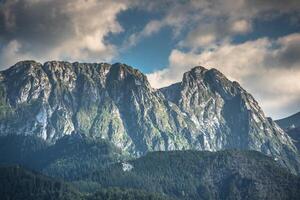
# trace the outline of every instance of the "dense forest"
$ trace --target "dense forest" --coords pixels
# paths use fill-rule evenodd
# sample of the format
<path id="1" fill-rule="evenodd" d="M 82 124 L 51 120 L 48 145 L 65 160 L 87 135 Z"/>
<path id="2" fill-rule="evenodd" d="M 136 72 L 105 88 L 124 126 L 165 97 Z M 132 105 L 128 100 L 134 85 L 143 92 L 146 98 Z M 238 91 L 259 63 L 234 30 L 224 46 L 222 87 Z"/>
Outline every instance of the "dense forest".
<path id="1" fill-rule="evenodd" d="M 74 190 L 70 185 L 44 176 L 34 172 L 26 170 L 18 166 L 2 166 L 0 169 L 0 195 L 2 200 L 31 200 L 35 199 L 48 200 L 78 200 L 82 199 L 82 195 Z"/>
<path id="2" fill-rule="evenodd" d="M 1 200 L 70 200 L 165 200 L 169 199 L 167 196 L 156 194 L 147 193 L 147 192 L 139 190 L 127 189 L 111 188 L 105 189 L 98 188 L 97 192 L 91 194 L 81 193 L 77 191 L 69 184 L 45 176 L 25 169 L 19 166 L 2 166 L 0 169 L 0 194 Z"/>
<path id="3" fill-rule="evenodd" d="M 67 180 L 76 180 L 87 175 L 90 172 L 116 162 L 120 161 L 124 159 L 128 159 L 128 155 L 124 155 L 120 150 L 110 143 L 104 140 L 98 139 L 92 139 L 80 134 L 73 134 L 69 136 L 65 136 L 61 139 L 57 141 L 53 146 L 46 143 L 41 139 L 33 136 L 27 136 L 15 135 L 0 137 L 0 163 L 7 164 L 19 164 L 28 168 L 36 170 L 53 177 L 58 177 Z"/>
<path id="4" fill-rule="evenodd" d="M 185 151 L 161 152 L 152 152 L 141 158 L 124 163 L 119 163 L 91 174 L 89 179 L 106 187 L 115 187 L 145 189 L 151 192 L 162 193 L 174 198 L 190 200 L 209 199 L 298 199 L 300 195 L 300 179 L 281 168 L 273 159 L 255 151 L 246 151 L 228 150 L 226 151 L 213 152 Z"/>
<path id="5" fill-rule="evenodd" d="M 0 137 L 0 162 L 2 166 L 1 171 L 1 195 L 7 199 L 86 199 L 90 200 L 103 199 L 122 199 L 126 200 L 139 199 L 164 199 L 168 198 L 185 200 L 228 199 L 297 199 L 300 195 L 300 178 L 293 175 L 281 167 L 276 160 L 255 151 L 228 150 L 215 152 L 199 151 L 183 151 L 153 152 L 136 159 L 123 154 L 114 146 L 106 141 L 87 138 L 79 134 L 69 136 L 65 136 L 53 145 L 48 144 L 35 137 L 15 136 Z M 26 168 L 37 171 L 38 173 L 27 171 L 20 167 L 6 167 L 13 164 L 18 164 Z M 54 178 L 48 178 L 40 174 L 44 174 Z"/>

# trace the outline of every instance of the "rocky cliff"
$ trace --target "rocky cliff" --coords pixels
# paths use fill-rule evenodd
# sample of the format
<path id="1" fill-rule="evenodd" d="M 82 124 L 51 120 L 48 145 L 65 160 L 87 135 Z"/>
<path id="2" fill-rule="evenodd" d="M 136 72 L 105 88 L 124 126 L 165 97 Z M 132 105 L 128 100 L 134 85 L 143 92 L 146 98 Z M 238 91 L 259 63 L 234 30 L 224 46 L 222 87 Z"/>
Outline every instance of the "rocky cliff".
<path id="1" fill-rule="evenodd" d="M 253 97 L 244 90 L 238 83 L 229 81 L 225 76 L 215 69 L 208 70 L 202 67 L 196 67 L 185 73 L 182 82 L 157 90 L 151 88 L 146 76 L 137 70 L 124 64 L 88 63 L 73 63 L 52 61 L 42 64 L 32 61 L 23 61 L 0 73 L 0 135 L 14 134 L 35 135 L 51 143 L 66 135 L 77 132 L 92 138 L 100 138 L 108 140 L 123 150 L 137 156 L 149 151 L 193 149 L 214 151 L 231 148 L 256 150 L 271 156 L 294 173 L 299 171 L 299 160 L 296 149 L 288 136 L 271 120 L 265 117 L 263 112 Z"/>

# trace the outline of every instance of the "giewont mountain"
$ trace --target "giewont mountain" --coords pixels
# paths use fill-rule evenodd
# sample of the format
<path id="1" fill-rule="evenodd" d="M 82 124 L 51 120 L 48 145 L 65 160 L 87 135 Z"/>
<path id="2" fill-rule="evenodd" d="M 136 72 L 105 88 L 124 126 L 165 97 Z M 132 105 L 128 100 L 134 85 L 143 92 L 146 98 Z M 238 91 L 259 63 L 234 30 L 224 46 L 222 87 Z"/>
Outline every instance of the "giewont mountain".
<path id="1" fill-rule="evenodd" d="M 299 158 L 295 147 L 289 137 L 272 120 L 265 117 L 263 112 L 253 97 L 240 87 L 238 83 L 229 81 L 225 76 L 215 69 L 208 70 L 202 67 L 196 67 L 185 73 L 182 82 L 157 90 L 151 88 L 146 76 L 137 70 L 123 64 L 95 64 L 58 62 L 54 61 L 43 64 L 32 61 L 26 61 L 18 63 L 9 69 L 0 73 L 0 135 L 15 134 L 34 135 L 44 139 L 49 143 L 53 143 L 60 138 L 73 132 L 78 132 L 92 138 L 101 138 L 106 139 L 125 151 L 133 155 L 142 155 L 149 151 L 162 150 L 170 150 L 193 149 L 214 151 L 231 148 L 256 150 L 271 156 L 281 164 L 295 173 L 299 172 Z"/>

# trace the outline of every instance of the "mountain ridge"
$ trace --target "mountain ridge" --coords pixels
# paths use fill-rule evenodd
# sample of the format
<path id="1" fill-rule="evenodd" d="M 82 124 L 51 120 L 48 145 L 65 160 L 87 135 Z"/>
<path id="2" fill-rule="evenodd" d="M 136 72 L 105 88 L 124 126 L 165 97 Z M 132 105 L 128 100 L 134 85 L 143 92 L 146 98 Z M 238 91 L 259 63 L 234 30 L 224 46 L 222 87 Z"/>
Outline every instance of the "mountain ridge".
<path id="1" fill-rule="evenodd" d="M 149 151 L 193 149 L 214 151 L 233 148 L 256 150 L 272 156 L 293 172 L 299 171 L 299 160 L 296 149 L 289 137 L 271 120 L 267 119 L 255 99 L 236 82 L 231 82 L 222 73 L 215 69 L 208 70 L 203 67 L 195 67 L 183 75 L 183 81 L 172 86 L 157 90 L 152 88 L 145 75 L 133 68 L 124 64 L 118 63 L 112 65 L 105 63 L 75 63 L 52 61 L 43 64 L 31 61 L 27 61 L 18 63 L 7 70 L 0 72 L 0 92 L 4 95 L 0 100 L 0 131 L 1 135 L 16 134 L 35 135 L 42 138 L 52 144 L 58 139 L 73 132 L 79 132 L 89 137 L 106 139 L 125 151 L 136 156 L 142 155 Z M 170 94 L 176 94 L 172 98 Z"/>

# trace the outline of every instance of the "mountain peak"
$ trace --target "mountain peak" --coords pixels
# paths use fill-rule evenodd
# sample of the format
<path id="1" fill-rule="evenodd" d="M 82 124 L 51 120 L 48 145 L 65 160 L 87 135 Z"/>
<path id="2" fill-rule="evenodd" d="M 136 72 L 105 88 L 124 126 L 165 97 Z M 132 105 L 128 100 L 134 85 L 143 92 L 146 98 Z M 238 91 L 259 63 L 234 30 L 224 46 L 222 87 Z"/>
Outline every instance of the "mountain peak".
<path id="1" fill-rule="evenodd" d="M 2 71 L 4 73 L 8 73 L 6 74 L 13 73 L 11 74 L 21 73 L 19 72 L 24 73 L 26 71 L 28 71 L 36 69 L 41 66 L 42 66 L 42 64 L 33 60 L 24 60 L 26 61 L 21 61 L 17 62 L 17 63 L 6 70 Z"/>
<path id="2" fill-rule="evenodd" d="M 201 66 L 197 66 L 193 68 L 189 71 L 184 73 L 183 79 L 183 83 L 184 81 L 188 81 L 190 79 L 187 77 L 191 77 L 194 80 L 201 79 L 208 70 L 208 69 L 205 68 Z"/>
<path id="3" fill-rule="evenodd" d="M 159 90 L 153 90 L 144 74 L 126 64 L 116 63 L 112 65 L 105 63 L 73 63 L 58 61 L 52 61 L 42 64 L 31 61 L 25 61 L 16 64 L 9 72 L 1 73 L 0 84 L 1 97 L 0 102 L 0 131 L 1 135 L 14 134 L 35 135 L 51 143 L 73 132 L 79 132 L 90 138 L 100 138 L 108 140 L 120 148 L 134 155 L 142 155 L 149 151 L 166 150 L 194 149 L 214 151 L 225 149 L 250 149 L 259 151 L 277 158 L 281 163 L 295 172 L 300 171 L 292 164 L 298 162 L 295 153 L 295 148 L 289 137 L 271 121 L 267 120 L 254 98 L 239 86 L 225 77 L 222 73 L 215 69 L 208 69 L 198 66 L 185 73 L 182 82 Z"/>
<path id="4" fill-rule="evenodd" d="M 128 75 L 132 75 L 139 79 L 146 79 L 146 76 L 141 72 L 139 70 L 125 64 L 120 63 L 116 63 L 111 66 L 112 73 L 118 73 L 120 77 L 120 78 L 124 78 L 124 76 Z"/>
<path id="5" fill-rule="evenodd" d="M 202 66 L 197 66 L 193 67 L 190 71 L 196 73 L 202 73 L 208 70 L 208 69 Z"/>
<path id="6" fill-rule="evenodd" d="M 208 69 L 202 66 L 198 66 L 191 68 L 190 71 L 186 72 L 183 77 L 183 81 L 184 83 L 185 79 L 189 79 L 188 77 L 192 78 L 193 80 L 204 79 L 213 79 L 212 81 L 220 80 L 224 80 L 229 81 L 220 71 L 214 68 Z"/>
<path id="7" fill-rule="evenodd" d="M 192 68 L 187 72 L 185 73 L 190 73 L 194 74 L 201 75 L 205 74 L 207 72 L 221 76 L 224 76 L 220 71 L 215 68 L 209 68 L 209 69 L 203 66 L 196 66 Z"/>

